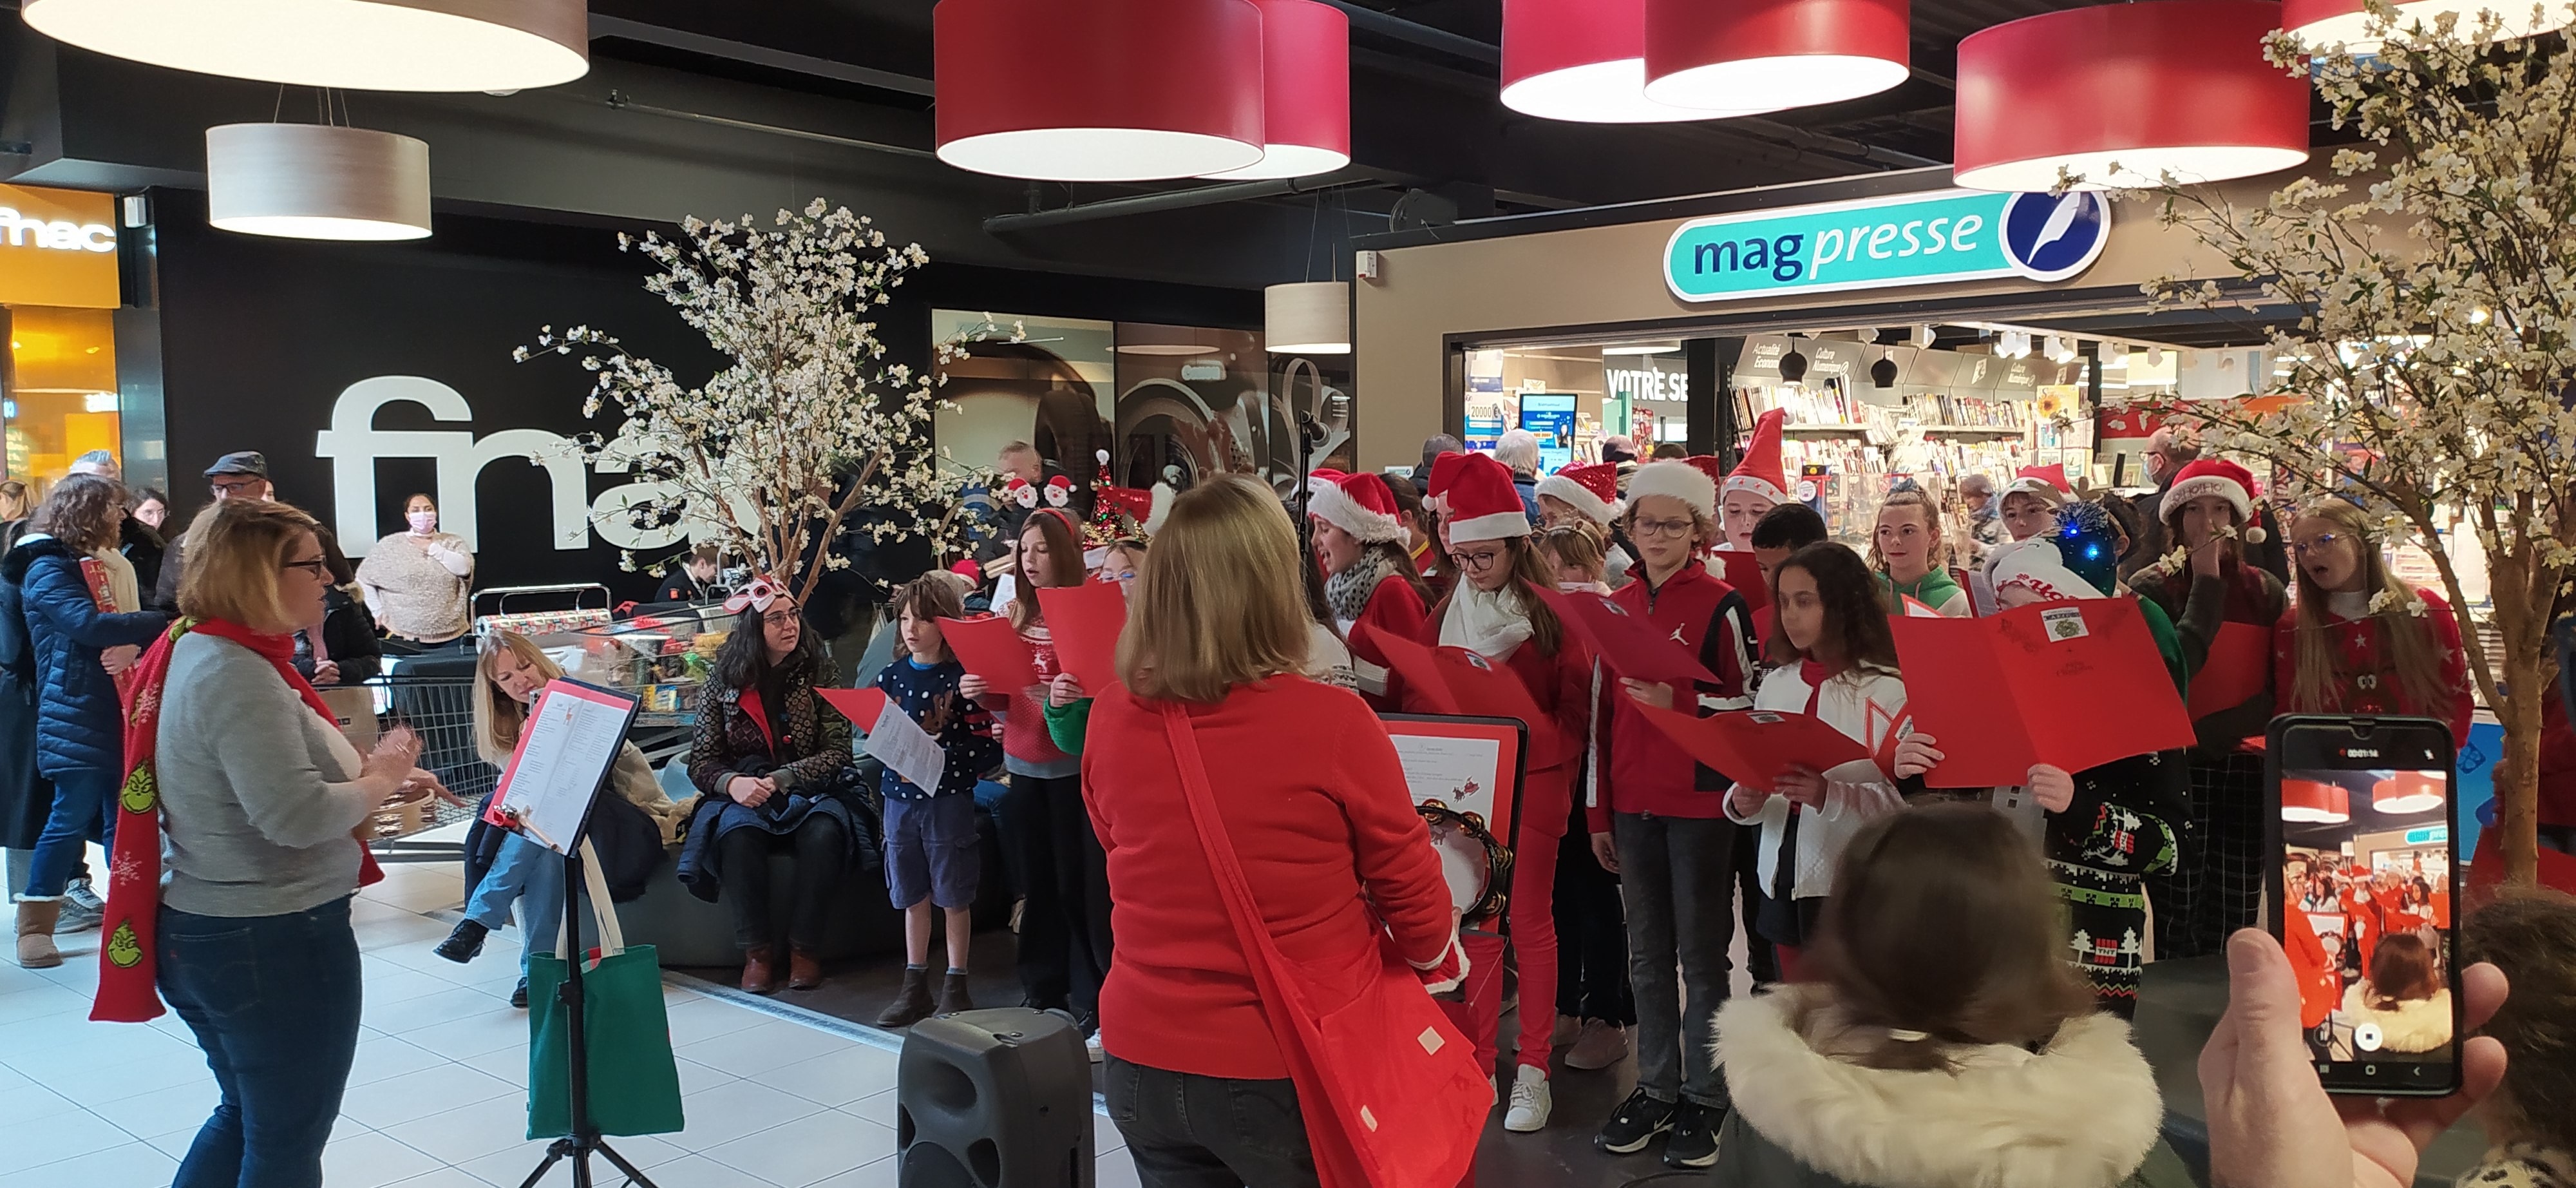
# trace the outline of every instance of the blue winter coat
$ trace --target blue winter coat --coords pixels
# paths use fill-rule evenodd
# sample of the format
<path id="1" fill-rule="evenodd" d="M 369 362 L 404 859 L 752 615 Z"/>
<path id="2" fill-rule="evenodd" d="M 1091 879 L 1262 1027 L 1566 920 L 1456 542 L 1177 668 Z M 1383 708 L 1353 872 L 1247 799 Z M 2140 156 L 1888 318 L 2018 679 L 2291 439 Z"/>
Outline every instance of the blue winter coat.
<path id="1" fill-rule="evenodd" d="M 123 713 L 118 688 L 101 663 L 102 649 L 123 645 L 148 645 L 171 621 L 162 612 L 101 613 L 80 565 L 81 556 L 60 540 L 44 535 L 28 535 L 0 559 L 0 578 L 17 587 L 38 678 L 36 743 L 38 769 L 49 776 L 76 770 L 123 772 Z"/>

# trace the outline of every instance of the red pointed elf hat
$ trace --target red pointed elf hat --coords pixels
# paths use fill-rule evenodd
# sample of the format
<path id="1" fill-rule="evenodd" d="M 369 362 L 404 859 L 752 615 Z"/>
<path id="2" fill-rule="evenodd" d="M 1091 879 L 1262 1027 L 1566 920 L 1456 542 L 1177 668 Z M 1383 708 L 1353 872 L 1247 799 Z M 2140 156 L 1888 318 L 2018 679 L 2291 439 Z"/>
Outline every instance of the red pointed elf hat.
<path id="1" fill-rule="evenodd" d="M 1720 497 L 1740 491 L 1757 495 L 1775 504 L 1787 501 L 1788 493 L 1782 457 L 1782 428 L 1785 418 L 1784 410 L 1774 408 L 1764 413 L 1757 419 L 1751 439 L 1737 467 L 1720 482 Z"/>

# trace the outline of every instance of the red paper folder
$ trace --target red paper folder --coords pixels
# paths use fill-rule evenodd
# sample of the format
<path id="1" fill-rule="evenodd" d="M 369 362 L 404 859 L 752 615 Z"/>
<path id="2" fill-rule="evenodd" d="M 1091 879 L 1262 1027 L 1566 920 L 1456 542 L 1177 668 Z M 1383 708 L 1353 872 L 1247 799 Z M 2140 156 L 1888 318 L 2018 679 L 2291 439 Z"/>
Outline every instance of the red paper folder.
<path id="1" fill-rule="evenodd" d="M 1694 682 L 1718 683 L 1716 679 L 1690 652 L 1652 621 L 1596 593 L 1541 593 L 1563 620 L 1618 676 L 1647 683 L 1676 685 L 1687 692 Z"/>
<path id="2" fill-rule="evenodd" d="M 1520 677 L 1507 666 L 1458 647 L 1433 648 L 1365 623 L 1360 630 L 1376 642 L 1408 690 L 1416 692 L 1435 714 L 1517 719 L 1528 725 L 1533 769 L 1551 766 L 1563 759 L 1565 742 L 1553 721 L 1541 711 Z"/>
<path id="3" fill-rule="evenodd" d="M 2036 604 L 1980 619 L 1894 617 L 1891 621 L 1915 731 L 1931 736 L 1946 759 L 1926 777 L 1927 785 L 1947 788 L 2021 785 L 2033 765 L 2050 764 L 2074 773 L 2126 757 L 2189 746 L 2195 735 L 2137 603 L 2128 597 Z"/>
<path id="4" fill-rule="evenodd" d="M 2265 691 L 2272 678 L 2272 630 L 2266 627 L 2240 622 L 2224 622 L 2212 642 L 2202 668 L 2189 679 L 2188 711 L 2193 722 L 2232 708 Z"/>
<path id="5" fill-rule="evenodd" d="M 1037 593 L 1060 668 L 1073 674 L 1087 694 L 1096 696 L 1117 682 L 1115 658 L 1118 641 L 1127 620 L 1127 599 L 1123 583 L 1086 582 L 1073 586 L 1040 588 Z"/>
<path id="6" fill-rule="evenodd" d="M 1752 788 L 1769 791 L 1790 768 L 1802 766 L 1820 772 L 1848 762 L 1873 758 L 1868 748 L 1821 719 L 1806 714 L 1763 710 L 1735 711 L 1703 718 L 1672 710 L 1640 705 L 1636 708 L 1694 759 Z"/>
<path id="7" fill-rule="evenodd" d="M 831 706 L 846 717 L 862 732 L 873 731 L 890 699 L 882 690 L 873 688 L 862 689 L 818 688 L 814 691 Z"/>
<path id="8" fill-rule="evenodd" d="M 1030 647 L 1006 618 L 988 615 L 970 619 L 940 618 L 943 637 L 968 673 L 983 678 L 994 695 L 1009 695 L 1040 682 Z"/>
<path id="9" fill-rule="evenodd" d="M 1769 605 L 1769 592 L 1766 580 L 1755 554 L 1749 551 L 1721 550 L 1710 554 L 1721 571 L 1718 575 L 1747 601 L 1749 608 L 1757 609 Z"/>

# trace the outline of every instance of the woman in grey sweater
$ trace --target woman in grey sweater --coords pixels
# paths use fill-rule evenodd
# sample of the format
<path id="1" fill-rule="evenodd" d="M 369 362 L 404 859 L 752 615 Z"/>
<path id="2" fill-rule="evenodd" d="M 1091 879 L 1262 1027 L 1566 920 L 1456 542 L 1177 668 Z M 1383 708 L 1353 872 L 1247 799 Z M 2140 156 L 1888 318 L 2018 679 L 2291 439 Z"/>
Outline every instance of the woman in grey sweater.
<path id="1" fill-rule="evenodd" d="M 361 882 L 363 851 L 352 832 L 399 790 L 436 782 L 414 767 L 420 743 L 407 731 L 395 730 L 367 757 L 355 752 L 290 665 L 293 629 L 318 617 L 329 578 L 312 519 L 285 504 L 225 501 L 199 517 L 186 542 L 178 604 L 186 618 L 143 662 L 137 714 L 159 713 L 151 753 L 138 756 L 123 799 L 127 827 L 148 836 L 155 791 L 168 870 L 147 944 L 131 929 L 152 884 L 121 875 L 129 861 L 149 865 L 140 847 L 119 846 L 110 926 L 127 941 L 121 956 L 113 936 L 102 979 L 101 1008 L 132 1008 L 133 980 L 142 970 L 192 1030 L 218 1082 L 222 1097 L 176 1174 L 176 1188 L 314 1188 L 322 1183 L 321 1156 L 340 1106 L 359 1028 L 362 972 L 348 903 Z"/>

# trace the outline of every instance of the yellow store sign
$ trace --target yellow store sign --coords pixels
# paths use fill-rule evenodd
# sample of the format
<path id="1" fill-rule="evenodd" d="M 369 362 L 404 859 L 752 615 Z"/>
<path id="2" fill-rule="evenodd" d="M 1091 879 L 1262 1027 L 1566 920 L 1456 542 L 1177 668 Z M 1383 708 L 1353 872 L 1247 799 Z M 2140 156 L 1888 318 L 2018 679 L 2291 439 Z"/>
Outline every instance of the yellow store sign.
<path id="1" fill-rule="evenodd" d="M 0 305 L 112 309 L 120 304 L 115 196 L 99 193 L 0 185 Z"/>

